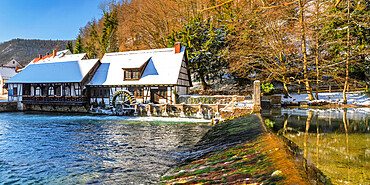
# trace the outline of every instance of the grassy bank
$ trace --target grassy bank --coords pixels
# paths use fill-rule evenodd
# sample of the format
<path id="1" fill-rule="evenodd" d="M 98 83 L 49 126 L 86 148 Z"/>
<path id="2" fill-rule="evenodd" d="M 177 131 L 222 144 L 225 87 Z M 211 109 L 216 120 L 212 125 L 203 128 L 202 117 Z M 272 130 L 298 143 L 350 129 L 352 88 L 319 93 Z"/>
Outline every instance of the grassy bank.
<path id="1" fill-rule="evenodd" d="M 310 184 L 304 177 L 304 172 L 292 161 L 292 157 L 288 154 L 287 149 L 283 142 L 275 135 L 268 132 L 261 123 L 260 116 L 254 114 L 234 119 L 216 126 L 202 138 L 201 142 L 197 146 L 196 151 L 204 151 L 196 157 L 163 177 L 160 184 L 263 184 Z"/>

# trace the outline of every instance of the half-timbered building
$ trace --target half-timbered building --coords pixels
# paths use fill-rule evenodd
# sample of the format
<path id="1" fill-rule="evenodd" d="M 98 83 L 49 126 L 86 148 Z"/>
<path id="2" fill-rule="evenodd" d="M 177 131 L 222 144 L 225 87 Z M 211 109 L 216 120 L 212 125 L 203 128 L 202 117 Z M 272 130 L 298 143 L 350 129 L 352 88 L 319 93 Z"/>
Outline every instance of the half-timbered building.
<path id="1" fill-rule="evenodd" d="M 98 59 L 87 59 L 85 54 L 79 55 L 70 55 L 62 54 L 58 58 L 58 53 L 54 50 L 52 59 L 46 60 L 42 62 L 38 61 L 30 64 L 22 71 L 7 81 L 6 85 L 8 89 L 8 100 L 12 102 L 18 102 L 22 107 L 27 106 L 26 110 L 33 110 L 34 105 L 50 105 L 54 106 L 53 111 L 57 105 L 64 106 L 75 105 L 89 107 L 97 107 L 116 108 L 117 104 L 120 108 L 132 107 L 134 103 L 166 103 L 171 104 L 176 103 L 176 95 L 181 95 L 188 94 L 189 89 L 192 85 L 185 52 L 185 48 L 178 44 L 173 48 L 157 49 L 137 51 L 110 53 L 106 53 L 100 62 Z M 76 58 L 77 56 L 78 60 L 70 60 Z"/>
<path id="2" fill-rule="evenodd" d="M 8 92 L 8 101 L 22 103 L 22 105 L 80 105 L 88 103 L 85 85 L 90 81 L 100 64 L 99 59 L 91 59 L 89 60 L 63 61 L 37 64 L 37 63 L 27 66 L 24 70 L 5 82 L 7 84 Z"/>
<path id="3" fill-rule="evenodd" d="M 185 47 L 181 47 L 181 44 L 176 44 L 175 48 L 156 49 L 148 50 L 111 53 L 106 53 L 100 62 L 102 63 L 94 76 L 87 86 L 90 97 L 90 103 L 93 105 L 98 105 L 113 106 L 117 103 L 126 103 L 130 104 L 135 103 L 166 103 L 171 104 L 175 103 L 176 94 L 181 95 L 188 94 L 189 89 L 192 85 L 185 52 Z"/>

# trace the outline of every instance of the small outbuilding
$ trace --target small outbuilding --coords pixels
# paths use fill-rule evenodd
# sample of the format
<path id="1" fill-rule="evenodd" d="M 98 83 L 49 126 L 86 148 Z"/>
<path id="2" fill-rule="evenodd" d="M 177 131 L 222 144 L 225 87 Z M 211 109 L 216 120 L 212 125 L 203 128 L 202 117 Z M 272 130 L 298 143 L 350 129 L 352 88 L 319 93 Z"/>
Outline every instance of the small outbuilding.
<path id="1" fill-rule="evenodd" d="M 19 68 L 23 68 L 23 66 L 17 61 L 13 58 L 8 62 L 8 63 L 4 65 L 4 67 Z"/>

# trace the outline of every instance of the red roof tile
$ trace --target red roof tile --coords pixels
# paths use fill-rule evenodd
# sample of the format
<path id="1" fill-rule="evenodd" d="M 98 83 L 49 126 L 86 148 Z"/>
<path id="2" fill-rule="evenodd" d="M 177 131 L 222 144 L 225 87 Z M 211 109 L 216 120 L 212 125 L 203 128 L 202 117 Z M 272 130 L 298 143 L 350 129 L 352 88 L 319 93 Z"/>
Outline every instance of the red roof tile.
<path id="1" fill-rule="evenodd" d="M 47 58 L 51 57 L 53 55 L 51 54 L 47 55 L 46 55 L 40 59 L 39 57 L 38 59 L 38 57 L 33 60 L 33 63 L 36 63 Z"/>

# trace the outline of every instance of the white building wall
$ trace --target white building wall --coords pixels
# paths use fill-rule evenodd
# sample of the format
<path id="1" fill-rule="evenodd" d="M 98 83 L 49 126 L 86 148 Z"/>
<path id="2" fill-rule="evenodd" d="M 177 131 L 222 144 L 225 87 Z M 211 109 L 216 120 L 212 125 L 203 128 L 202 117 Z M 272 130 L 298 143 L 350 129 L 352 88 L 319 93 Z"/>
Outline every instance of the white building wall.
<path id="1" fill-rule="evenodd" d="M 178 85 L 177 90 L 178 95 L 187 95 L 188 93 L 188 87 L 179 86 Z"/>
<path id="2" fill-rule="evenodd" d="M 73 96 L 76 96 L 75 92 L 75 88 L 74 85 L 71 85 L 70 89 L 71 87 L 71 94 L 69 95 Z"/>
<path id="3" fill-rule="evenodd" d="M 8 101 L 13 102 L 22 101 L 22 84 L 8 84 L 8 89 L 10 92 L 10 96 L 8 93 Z M 15 89 L 16 87 L 16 91 Z"/>

